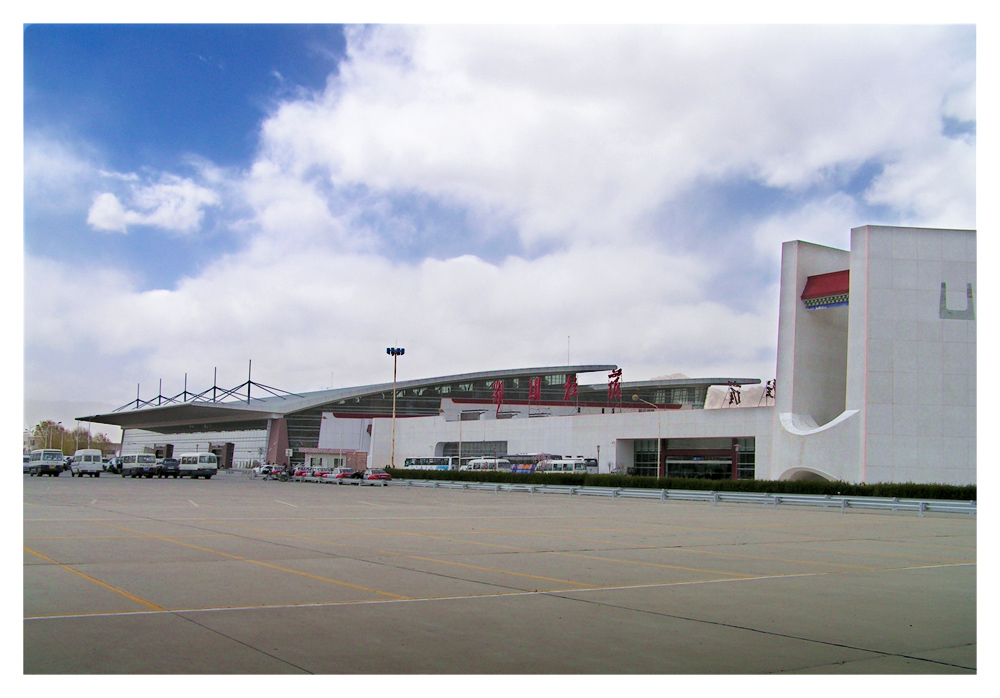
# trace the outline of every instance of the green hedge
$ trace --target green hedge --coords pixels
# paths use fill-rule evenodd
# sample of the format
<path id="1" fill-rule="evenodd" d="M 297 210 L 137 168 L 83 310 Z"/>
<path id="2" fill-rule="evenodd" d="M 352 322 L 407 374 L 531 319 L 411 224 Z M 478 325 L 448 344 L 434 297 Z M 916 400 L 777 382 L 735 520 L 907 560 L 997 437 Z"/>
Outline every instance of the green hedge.
<path id="1" fill-rule="evenodd" d="M 603 474 L 592 475 L 576 474 L 528 474 L 486 471 L 441 471 L 387 469 L 395 479 L 414 479 L 563 485 L 721 491 L 758 492 L 781 494 L 806 494 L 887 497 L 976 501 L 978 488 L 974 485 L 962 486 L 941 484 L 897 483 L 856 484 L 834 481 L 717 480 L 692 478 L 664 478 Z"/>

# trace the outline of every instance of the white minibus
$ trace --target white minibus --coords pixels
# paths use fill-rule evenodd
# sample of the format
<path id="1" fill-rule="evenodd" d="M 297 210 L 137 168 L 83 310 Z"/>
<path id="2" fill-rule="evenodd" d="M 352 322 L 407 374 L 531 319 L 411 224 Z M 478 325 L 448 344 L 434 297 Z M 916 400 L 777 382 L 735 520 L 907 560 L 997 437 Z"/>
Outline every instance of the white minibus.
<path id="1" fill-rule="evenodd" d="M 216 454 L 209 452 L 196 452 L 192 453 L 185 453 L 180 456 L 179 477 L 188 477 L 195 479 L 199 477 L 203 477 L 207 480 L 217 473 L 218 464 Z"/>
<path id="2" fill-rule="evenodd" d="M 81 477 L 85 474 L 98 478 L 103 470 L 102 452 L 97 449 L 79 449 L 73 455 L 70 468 L 71 476 L 77 476 Z"/>
<path id="3" fill-rule="evenodd" d="M 64 469 L 65 461 L 61 450 L 57 449 L 38 449 L 31 452 L 29 458 L 29 476 L 39 475 L 59 476 Z"/>
<path id="4" fill-rule="evenodd" d="M 123 478 L 127 476 L 134 478 L 137 477 L 144 477 L 151 478 L 155 473 L 157 467 L 155 454 L 150 453 L 141 453 L 137 454 L 129 454 L 122 456 L 120 473 Z"/>

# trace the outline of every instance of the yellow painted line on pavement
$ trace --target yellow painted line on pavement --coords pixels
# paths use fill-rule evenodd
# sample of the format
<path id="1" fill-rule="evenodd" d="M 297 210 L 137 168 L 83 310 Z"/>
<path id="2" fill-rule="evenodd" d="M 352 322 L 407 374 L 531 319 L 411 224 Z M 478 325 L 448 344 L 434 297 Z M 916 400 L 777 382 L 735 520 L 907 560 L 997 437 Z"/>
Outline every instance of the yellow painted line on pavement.
<path id="1" fill-rule="evenodd" d="M 507 545 L 488 543 L 460 538 L 450 538 L 433 534 L 426 534 L 420 533 L 379 529 L 386 533 L 399 535 L 414 536 L 450 542 L 458 542 L 534 554 L 573 556 L 622 564 L 631 564 L 643 566 L 649 566 L 716 575 L 723 575 L 734 578 L 750 578 L 754 575 L 749 575 L 657 563 L 650 563 L 621 559 L 600 557 L 562 551 L 540 551 L 532 549 Z M 529 535 L 561 539 L 580 540 L 556 535 L 551 535 L 546 532 L 525 532 Z M 869 569 L 871 568 L 843 565 L 834 565 L 831 562 L 831 566 L 853 569 Z M 585 586 L 592 586 L 579 582 L 574 582 L 566 580 L 549 580 L 558 581 Z M 689 551 L 683 548 L 669 548 L 668 551 L 681 550 Z M 438 561 L 444 564 L 459 564 L 446 561 Z M 765 560 L 777 560 L 773 558 L 751 558 Z M 778 560 L 785 562 L 798 562 L 787 560 Z M 431 558 L 415 558 L 420 559 L 431 560 Z M 492 570 L 496 572 L 504 572 L 501 570 Z M 608 543 L 607 541 L 592 541 Z"/>
<path id="2" fill-rule="evenodd" d="M 301 576 L 346 587 L 396 599 L 406 599 L 407 597 L 333 579 L 256 560 L 218 551 L 165 537 L 133 530 L 99 521 L 103 525 L 133 533 L 137 533 L 146 537 L 201 551 L 235 560 Z"/>
<path id="3" fill-rule="evenodd" d="M 157 611 L 164 611 L 164 608 L 128 592 L 113 586 L 48 557 L 34 550 L 24 546 L 23 549 L 27 552 L 35 556 L 94 583 L 103 588 L 120 595 L 149 609 Z"/>
<path id="4" fill-rule="evenodd" d="M 805 550 L 824 553 L 834 553 L 857 556 L 873 556 L 883 558 L 893 558 L 910 559 L 941 564 L 949 564 L 975 562 L 974 560 L 921 556 L 923 555 L 904 554 L 881 552 L 866 552 L 846 550 L 835 548 L 814 547 L 795 543 L 787 543 L 776 542 L 772 543 L 762 543 L 758 545 L 773 547 L 786 547 L 796 550 Z M 874 541 L 866 541 L 857 541 L 868 545 Z M 830 541 L 843 544 L 846 541 Z M 815 541 L 819 544 L 824 541 Z"/>
<path id="5" fill-rule="evenodd" d="M 560 551 L 540 551 L 527 548 L 469 540 L 462 538 L 451 538 L 434 534 L 428 534 L 380 529 L 387 533 L 410 536 L 416 536 L 436 540 L 441 540 L 449 542 L 456 542 L 515 551 L 532 554 L 571 556 L 623 564 L 631 564 L 694 572 L 738 578 L 746 578 L 753 575 L 747 575 L 679 566 L 654 563 L 647 563 L 620 559 L 600 557 Z M 572 584 L 590 588 L 597 588 L 586 583 L 555 579 L 544 577 L 534 577 L 535 578 Z M 488 568 L 464 565 L 471 568 L 516 575 L 532 577 L 534 576 Z M 448 561 L 404 555 L 411 558 L 456 565 L 461 564 Z M 545 537 L 562 538 L 564 536 L 551 536 L 544 532 L 526 532 L 530 535 L 536 535 Z"/>
<path id="6" fill-rule="evenodd" d="M 141 538 L 141 536 L 135 535 L 117 535 L 95 536 L 79 536 L 65 535 L 57 536 L 25 535 L 23 539 L 28 540 L 57 541 L 88 540 L 128 540 Z"/>
<path id="7" fill-rule="evenodd" d="M 446 565 L 456 566 L 499 574 L 509 575 L 573 585 L 577 587 L 592 588 L 598 588 L 586 583 L 541 576 L 461 563 L 445 560 L 371 548 L 362 548 L 373 553 L 382 554 L 401 558 L 418 560 Z M 274 534 L 277 535 L 344 547 L 351 547 L 360 548 L 360 546 L 321 539 L 298 534 Z M 269 531 L 246 526 L 240 527 L 265 533 L 270 533 Z M 405 535 L 419 536 L 423 534 L 411 533 Z M 521 550 L 526 553 L 533 553 L 536 551 Z M 456 542 L 470 542 L 460 540 Z"/>
<path id="8" fill-rule="evenodd" d="M 475 545 L 499 548 L 521 552 L 528 554 L 553 555 L 575 557 L 625 564 L 631 564 L 664 568 L 741 578 L 751 576 L 713 570 L 709 570 L 662 564 L 654 563 L 649 563 L 574 553 L 563 551 L 540 551 L 526 548 L 458 539 L 448 538 L 432 534 L 407 533 L 404 535 L 418 536 L 451 542 L 460 542 Z M 539 577 L 551 581 L 567 581 L 567 583 L 578 584 L 582 586 L 593 587 L 584 583 L 564 580 L 553 580 L 549 578 Z M 445 561 L 438 561 L 444 564 L 458 564 Z M 428 560 L 431 558 L 414 558 Z M 542 532 L 537 535 L 547 535 Z M 490 569 L 488 568 L 475 568 L 479 569 Z M 503 570 L 492 570 L 501 572 Z M 552 536 L 560 538 L 562 536 Z"/>
<path id="9" fill-rule="evenodd" d="M 736 573 L 732 573 L 715 570 L 710 570 L 657 563 L 630 560 L 583 554 L 578 553 L 551 551 L 550 554 L 568 557 L 575 557 L 622 564 L 652 567 L 718 575 L 735 578 L 751 578 L 755 576 Z"/>
<path id="10" fill-rule="evenodd" d="M 818 565 L 859 570 L 870 570 L 875 568 L 863 566 L 802 560 L 793 560 L 781 558 L 757 556 L 708 550 L 701 550 L 689 547 L 661 547 L 660 549 L 666 552 L 685 552 L 694 554 L 711 555 L 774 562 L 781 562 L 793 564 Z M 784 545 L 803 549 L 810 549 L 796 542 L 760 542 L 753 545 L 768 546 Z M 594 558 L 629 564 L 646 564 L 656 566 L 656 563 L 645 563 L 626 560 L 613 560 L 609 558 Z M 715 574 L 732 574 L 714 570 L 704 570 L 679 567 L 675 569 L 688 569 Z M 610 544 L 611 542 L 591 539 L 581 539 L 591 542 Z M 570 555 L 574 553 L 560 552 L 553 554 Z M 548 534 L 539 531 L 538 536 L 548 536 Z M 650 546 L 642 546 L 635 549 L 648 549 Z M 721 543 L 725 545 L 735 545 L 735 543 Z M 734 575 L 738 577 L 747 577 L 748 575 Z M 934 560 L 938 562 L 955 562 L 949 561 Z M 554 538 L 564 538 L 561 536 L 550 536 Z M 904 557 L 916 557 L 914 556 L 900 556 Z M 671 567 L 668 565 L 661 565 L 665 567 Z"/>
<path id="11" fill-rule="evenodd" d="M 277 609 L 313 608 L 445 601 L 486 600 L 493 598 L 523 596 L 542 596 L 565 593 L 570 594 L 611 591 L 624 591 L 710 584 L 724 584 L 760 581 L 768 581 L 848 574 L 849 570 L 837 571 L 812 572 L 754 576 L 735 579 L 707 579 L 624 585 L 602 586 L 584 589 L 568 589 L 509 591 L 480 594 L 433 596 L 388 600 L 384 599 L 325 602 L 276 604 L 266 604 L 250 606 L 206 607 L 196 607 L 181 609 L 164 609 L 160 611 L 131 611 L 99 612 L 72 614 L 27 616 L 24 620 L 38 620 L 127 615 L 146 615 L 160 613 L 174 613 L 179 614 L 205 612 L 249 611 Z M 975 566 L 975 564 L 964 563 L 952 565 L 934 565 L 879 569 L 874 572 L 922 570 L 926 569 Z"/>
<path id="12" fill-rule="evenodd" d="M 554 582 L 565 584 L 570 584 L 585 588 L 594 589 L 599 587 L 586 583 L 574 581 L 529 574 L 478 566 L 455 562 L 417 556 L 407 554 L 402 556 L 407 558 L 472 569 L 494 573 Z"/>
<path id="13" fill-rule="evenodd" d="M 393 535 L 424 538 L 449 542 L 456 542 L 518 552 L 533 553 L 538 551 L 531 549 L 516 546 L 484 542 L 466 539 L 449 537 L 444 534 L 426 533 L 379 528 L 358 524 L 352 524 L 345 522 L 335 522 L 323 522 L 339 526 L 346 526 L 364 531 L 363 535 Z M 474 535 L 478 532 L 470 531 L 467 535 Z"/>
<path id="14" fill-rule="evenodd" d="M 771 557 L 757 556 L 733 553 L 727 553 L 718 551 L 700 550 L 689 548 L 670 548 L 666 550 L 673 552 L 679 552 L 724 557 L 728 557 L 769 562 L 781 562 L 791 564 L 814 565 L 826 567 L 834 567 L 849 570 L 874 571 L 882 568 L 875 568 L 867 566 L 851 565 L 804 560 L 799 560 Z"/>

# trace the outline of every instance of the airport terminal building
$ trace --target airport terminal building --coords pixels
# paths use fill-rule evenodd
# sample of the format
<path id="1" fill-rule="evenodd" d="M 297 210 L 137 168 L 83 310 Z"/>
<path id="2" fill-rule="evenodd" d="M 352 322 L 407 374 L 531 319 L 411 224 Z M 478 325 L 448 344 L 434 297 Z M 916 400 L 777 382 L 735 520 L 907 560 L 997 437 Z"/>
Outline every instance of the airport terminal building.
<path id="1" fill-rule="evenodd" d="M 852 229 L 850 251 L 796 241 L 783 244 L 776 373 L 773 380 L 747 377 L 671 378 L 627 383 L 616 363 L 498 370 L 396 382 L 381 384 L 295 394 L 268 389 L 268 397 L 251 398 L 249 380 L 244 391 L 218 391 L 141 401 L 111 413 L 79 419 L 123 427 L 122 453 L 149 452 L 165 457 L 189 451 L 214 451 L 225 467 L 249 467 L 261 462 L 380 467 L 412 457 L 549 453 L 596 458 L 601 472 L 742 479 L 823 479 L 865 482 L 976 484 L 976 231 L 866 226 Z"/>

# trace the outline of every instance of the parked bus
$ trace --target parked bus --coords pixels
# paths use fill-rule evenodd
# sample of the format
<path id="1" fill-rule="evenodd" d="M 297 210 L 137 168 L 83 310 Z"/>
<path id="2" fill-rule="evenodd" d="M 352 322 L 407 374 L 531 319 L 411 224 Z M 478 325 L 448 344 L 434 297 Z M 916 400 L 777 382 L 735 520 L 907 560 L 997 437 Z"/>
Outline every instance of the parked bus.
<path id="1" fill-rule="evenodd" d="M 556 473 L 598 474 L 598 461 L 594 458 L 585 458 L 581 456 L 542 460 L 535 468 L 535 472 Z"/>
<path id="2" fill-rule="evenodd" d="M 31 452 L 29 458 L 29 467 L 28 471 L 30 476 L 39 475 L 59 476 L 63 470 L 65 465 L 64 457 L 61 450 L 57 449 L 38 449 Z"/>
<path id="3" fill-rule="evenodd" d="M 83 477 L 85 474 L 91 477 L 99 477 L 104 468 L 103 464 L 102 453 L 99 449 L 79 449 L 73 455 L 70 468 L 71 476 L 76 476 Z"/>
<path id="4" fill-rule="evenodd" d="M 511 462 L 505 458 L 484 457 L 474 458 L 462 465 L 459 469 L 463 471 L 505 471 L 509 472 L 511 469 Z"/>
<path id="5" fill-rule="evenodd" d="M 217 473 L 218 463 L 216 455 L 210 452 L 197 452 L 193 453 L 185 453 L 180 456 L 179 476 L 195 479 L 199 477 L 203 477 L 207 480 Z"/>
<path id="6" fill-rule="evenodd" d="M 157 467 L 156 458 L 154 454 L 150 453 L 140 453 L 138 454 L 129 454 L 122 456 L 121 461 L 120 473 L 122 477 L 145 477 L 150 478 L 155 474 Z"/>
<path id="7" fill-rule="evenodd" d="M 431 457 L 415 457 L 405 458 L 403 467 L 409 469 L 434 470 L 455 470 L 459 469 L 459 458 L 456 456 L 435 456 Z M 466 457 L 461 460 L 466 463 L 472 459 Z"/>
<path id="8" fill-rule="evenodd" d="M 537 468 L 538 463 L 544 460 L 557 459 L 563 458 L 559 455 L 543 453 L 533 453 L 531 454 L 525 454 L 507 455 L 503 457 L 511 462 L 511 472 L 526 474 L 534 472 Z"/>

